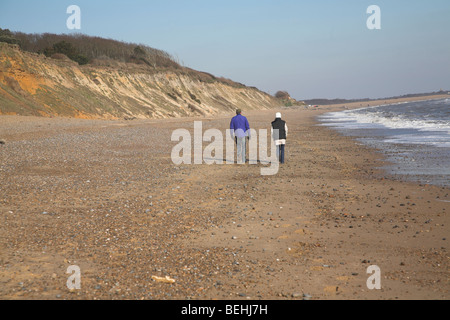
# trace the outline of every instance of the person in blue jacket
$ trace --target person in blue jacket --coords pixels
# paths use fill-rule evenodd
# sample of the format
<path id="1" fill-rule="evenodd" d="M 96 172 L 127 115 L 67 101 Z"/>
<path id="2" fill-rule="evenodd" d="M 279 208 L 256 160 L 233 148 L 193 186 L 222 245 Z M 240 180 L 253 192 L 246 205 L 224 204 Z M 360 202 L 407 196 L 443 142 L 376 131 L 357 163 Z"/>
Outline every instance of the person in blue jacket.
<path id="1" fill-rule="evenodd" d="M 231 134 L 232 138 L 234 138 L 236 142 L 237 148 L 237 160 L 238 164 L 244 164 L 246 161 L 246 140 L 247 136 L 250 140 L 250 126 L 248 121 L 246 117 L 242 115 L 242 110 L 238 109 L 236 112 L 236 116 L 232 118 L 230 125 Z"/>

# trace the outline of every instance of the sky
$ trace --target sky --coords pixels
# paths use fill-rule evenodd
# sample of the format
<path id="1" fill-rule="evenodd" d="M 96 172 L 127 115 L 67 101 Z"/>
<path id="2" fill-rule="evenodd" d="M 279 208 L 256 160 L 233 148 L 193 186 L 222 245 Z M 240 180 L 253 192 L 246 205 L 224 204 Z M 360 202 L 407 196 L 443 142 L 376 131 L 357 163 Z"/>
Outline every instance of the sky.
<path id="1" fill-rule="evenodd" d="M 29 33 L 49 33 L 64 34 L 79 33 L 145 45 L 166 51 L 177 59 L 185 66 L 256 87 L 273 95 L 279 90 L 288 91 L 293 98 L 300 100 L 319 98 L 336 99 L 382 98 L 413 93 L 433 92 L 441 89 L 450 90 L 450 0 L 338 0 L 276 0 L 225 0 L 126 0 L 0 0 L 0 28 Z M 66 9 L 71 5 L 78 5 L 81 13 L 79 30 L 69 30 L 66 23 L 71 15 Z M 377 5 L 381 11 L 379 17 L 367 12 L 370 5 Z M 369 29 L 366 22 L 373 19 L 380 24 L 381 29 Z"/>

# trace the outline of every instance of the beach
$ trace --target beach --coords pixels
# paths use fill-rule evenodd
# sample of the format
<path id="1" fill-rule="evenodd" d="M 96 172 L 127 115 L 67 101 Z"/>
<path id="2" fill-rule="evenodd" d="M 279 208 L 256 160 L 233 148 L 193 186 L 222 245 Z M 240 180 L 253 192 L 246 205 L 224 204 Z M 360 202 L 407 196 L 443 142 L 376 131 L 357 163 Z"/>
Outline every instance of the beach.
<path id="1" fill-rule="evenodd" d="M 0 116 L 0 182 L 0 298 L 9 300 L 24 299 L 112 300 L 341 300 L 448 299 L 450 284 L 448 246 L 450 198 L 449 187 L 415 183 L 396 179 L 381 169 L 386 163 L 381 154 L 352 138 L 320 125 L 315 117 L 323 113 L 380 104 L 380 100 L 354 104 L 244 112 L 254 129 L 269 129 L 277 111 L 281 111 L 289 127 L 286 162 L 273 177 L 260 175 L 263 164 L 174 165 L 171 158 L 173 130 L 192 129 L 194 121 L 202 121 L 204 130 L 214 128 L 226 132 L 232 115 L 182 119 L 117 121 L 9 116 Z M 76 265 L 81 271 L 81 288 L 69 290 L 67 267 Z M 379 266 L 381 289 L 370 289 L 367 285 L 370 266 Z M 398 99 L 381 103 L 396 103 Z"/>

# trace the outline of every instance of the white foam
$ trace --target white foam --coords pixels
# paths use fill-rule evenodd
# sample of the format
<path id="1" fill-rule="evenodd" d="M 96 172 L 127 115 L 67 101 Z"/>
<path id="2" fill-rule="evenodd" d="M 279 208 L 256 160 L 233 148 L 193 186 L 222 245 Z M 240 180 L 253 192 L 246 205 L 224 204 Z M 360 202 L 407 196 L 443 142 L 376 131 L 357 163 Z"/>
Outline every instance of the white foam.
<path id="1" fill-rule="evenodd" d="M 407 119 L 401 116 L 396 116 L 389 118 L 382 112 L 361 113 L 363 109 L 359 109 L 355 111 L 331 112 L 319 118 L 329 126 L 350 127 L 360 127 L 353 124 L 357 124 L 365 125 L 368 127 L 383 127 L 391 129 L 416 129 L 422 131 L 438 131 L 445 132 L 450 135 L 450 121 L 442 120 L 437 121 L 435 120 L 415 120 Z"/>
<path id="2" fill-rule="evenodd" d="M 368 124 L 378 124 L 391 129 L 415 129 L 423 131 L 441 131 L 446 132 L 450 135 L 450 122 L 448 121 L 415 120 L 405 119 L 404 117 L 400 116 L 389 118 L 384 117 L 382 114 L 373 113 L 371 114 L 355 114 L 354 119 L 357 123 Z"/>
<path id="3" fill-rule="evenodd" d="M 436 135 L 430 134 L 432 135 L 399 135 L 384 139 L 384 142 L 390 143 L 405 144 L 419 144 L 432 145 L 436 147 L 450 148 L 450 139 L 446 136 L 435 134 Z"/>
<path id="4" fill-rule="evenodd" d="M 405 134 L 386 137 L 385 142 L 390 143 L 431 145 L 438 147 L 450 148 L 450 119 L 428 119 L 424 117 L 414 119 L 406 118 L 409 116 L 396 113 L 395 109 L 377 108 L 389 106 L 384 104 L 383 106 L 367 107 L 361 109 L 327 113 L 320 117 L 322 125 L 326 126 L 352 130 L 357 129 L 396 129 L 417 130 L 422 133 L 412 134 Z M 435 103 L 442 103 L 442 100 Z"/>

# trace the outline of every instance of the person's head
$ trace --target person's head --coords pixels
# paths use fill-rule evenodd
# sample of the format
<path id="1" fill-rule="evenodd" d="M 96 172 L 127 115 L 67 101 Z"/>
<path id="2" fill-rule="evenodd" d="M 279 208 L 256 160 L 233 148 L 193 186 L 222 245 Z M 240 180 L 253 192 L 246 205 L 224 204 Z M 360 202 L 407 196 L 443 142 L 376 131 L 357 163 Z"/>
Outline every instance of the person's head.
<path id="1" fill-rule="evenodd" d="M 241 109 L 237 109 L 236 111 L 236 115 L 240 115 L 242 112 L 242 110 Z"/>
<path id="2" fill-rule="evenodd" d="M 276 113 L 276 119 L 281 119 L 282 116 L 281 113 L 277 112 L 279 113 Z"/>

